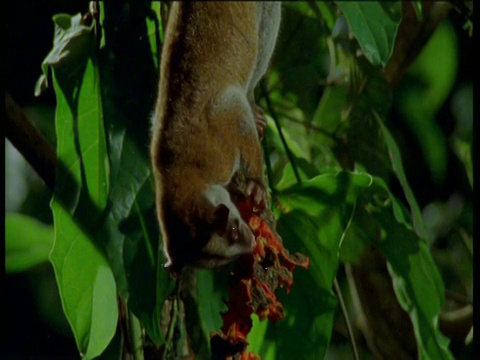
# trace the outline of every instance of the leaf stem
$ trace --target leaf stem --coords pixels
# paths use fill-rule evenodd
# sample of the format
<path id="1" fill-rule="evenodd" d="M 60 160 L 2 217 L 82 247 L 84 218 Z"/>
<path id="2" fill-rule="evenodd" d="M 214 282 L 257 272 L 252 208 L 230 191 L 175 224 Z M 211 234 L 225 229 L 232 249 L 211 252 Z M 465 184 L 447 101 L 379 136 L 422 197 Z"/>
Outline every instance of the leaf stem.
<path id="1" fill-rule="evenodd" d="M 127 318 L 127 322 L 129 330 L 130 338 L 130 343 L 132 347 L 133 359 L 136 360 L 144 360 L 144 352 L 142 327 L 141 327 L 139 319 L 128 309 Z"/>
<path id="2" fill-rule="evenodd" d="M 334 135 L 330 133 L 324 129 L 320 127 L 307 122 L 308 121 L 303 121 L 290 115 L 285 113 L 281 113 L 281 116 L 287 120 L 304 126 L 308 129 L 319 133 L 328 137 L 333 140 L 337 140 Z"/>

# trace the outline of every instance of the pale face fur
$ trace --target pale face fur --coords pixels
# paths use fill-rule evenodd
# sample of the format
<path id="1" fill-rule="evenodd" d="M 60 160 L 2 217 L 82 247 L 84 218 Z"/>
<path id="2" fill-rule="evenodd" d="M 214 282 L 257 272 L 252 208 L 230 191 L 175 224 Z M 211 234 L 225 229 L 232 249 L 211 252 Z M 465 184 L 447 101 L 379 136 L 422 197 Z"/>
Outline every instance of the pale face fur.
<path id="1" fill-rule="evenodd" d="M 164 251 L 168 261 L 165 266 L 169 268 L 176 273 L 186 264 L 207 268 L 214 268 L 225 264 L 240 255 L 251 252 L 255 246 L 255 238 L 247 224 L 243 221 L 237 208 L 230 199 L 230 195 L 222 185 L 211 185 L 204 190 L 202 196 L 192 200 L 188 208 L 182 206 L 176 211 L 172 208 L 165 212 L 162 223 L 162 231 L 165 238 L 174 232 L 178 237 L 175 241 L 165 242 Z"/>
<path id="2" fill-rule="evenodd" d="M 215 206 L 225 207 L 225 215 L 228 210 L 228 218 L 226 222 L 226 226 L 222 230 L 213 233 L 211 238 L 202 250 L 204 255 L 197 264 L 209 268 L 216 267 L 242 254 L 252 252 L 256 244 L 254 236 L 248 225 L 243 221 L 237 208 L 232 202 L 229 194 L 224 187 L 217 185 L 211 185 L 205 192 L 204 196 Z"/>

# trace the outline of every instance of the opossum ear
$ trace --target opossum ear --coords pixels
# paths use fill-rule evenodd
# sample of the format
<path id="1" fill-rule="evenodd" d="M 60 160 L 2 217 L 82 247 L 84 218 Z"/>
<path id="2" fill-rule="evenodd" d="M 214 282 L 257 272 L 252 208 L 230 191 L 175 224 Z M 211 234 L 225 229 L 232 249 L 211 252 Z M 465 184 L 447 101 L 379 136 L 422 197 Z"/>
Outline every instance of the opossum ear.
<path id="1" fill-rule="evenodd" d="M 212 224 L 213 228 L 213 229 L 217 234 L 221 235 L 225 233 L 228 223 L 229 219 L 230 209 L 224 204 L 218 204 L 214 212 L 214 220 Z"/>

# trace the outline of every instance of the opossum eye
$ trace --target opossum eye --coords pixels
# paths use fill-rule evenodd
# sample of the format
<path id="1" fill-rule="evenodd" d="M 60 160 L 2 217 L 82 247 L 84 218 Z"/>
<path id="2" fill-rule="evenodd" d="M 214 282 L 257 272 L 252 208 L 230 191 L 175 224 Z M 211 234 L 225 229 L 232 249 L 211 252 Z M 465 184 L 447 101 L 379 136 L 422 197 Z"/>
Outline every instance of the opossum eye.
<path id="1" fill-rule="evenodd" d="M 239 238 L 239 230 L 238 225 L 233 225 L 231 229 L 230 230 L 230 235 L 232 240 L 235 241 Z"/>
<path id="2" fill-rule="evenodd" d="M 219 204 L 215 210 L 214 214 L 215 218 L 212 225 L 215 232 L 219 234 L 224 234 L 224 232 L 229 229 L 227 229 L 229 215 L 230 211 L 227 206 L 223 204 Z"/>

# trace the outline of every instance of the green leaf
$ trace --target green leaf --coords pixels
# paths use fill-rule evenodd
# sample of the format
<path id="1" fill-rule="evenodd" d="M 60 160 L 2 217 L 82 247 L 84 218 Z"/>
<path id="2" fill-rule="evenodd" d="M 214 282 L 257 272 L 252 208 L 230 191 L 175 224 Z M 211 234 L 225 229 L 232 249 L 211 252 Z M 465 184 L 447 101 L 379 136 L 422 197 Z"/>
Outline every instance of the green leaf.
<path id="1" fill-rule="evenodd" d="M 248 336 L 247 340 L 249 343 L 248 347 L 248 351 L 251 351 L 257 354 L 262 353 L 262 360 L 275 359 L 276 345 L 274 341 L 266 341 L 266 334 L 269 324 L 267 321 L 262 321 L 256 316 L 252 316 L 252 328 Z"/>
<path id="2" fill-rule="evenodd" d="M 157 69 L 160 63 L 161 43 L 164 37 L 164 30 L 162 26 L 162 20 L 157 18 L 157 14 L 161 14 L 161 2 L 150 2 L 151 9 L 147 15 L 147 36 L 150 43 L 151 55 Z"/>
<path id="3" fill-rule="evenodd" d="M 82 356 L 88 359 L 96 357 L 102 353 L 113 337 L 116 327 L 118 315 L 115 282 L 110 268 L 106 260 L 93 243 L 91 239 L 82 232 L 72 218 L 65 214 L 59 205 L 55 202 L 52 206 L 55 218 L 63 224 L 57 227 L 57 239 L 54 250 L 51 255 L 51 260 L 53 264 L 65 314 L 72 328 L 77 345 Z M 73 239 L 70 243 L 60 244 L 65 239 Z"/>
<path id="4" fill-rule="evenodd" d="M 295 282 L 288 296 L 280 291 L 279 298 L 285 308 L 285 318 L 278 322 L 269 324 L 264 340 L 267 344 L 261 347 L 260 355 L 264 358 L 267 352 L 272 352 L 274 347 L 276 354 L 275 359 L 324 359 L 332 336 L 334 320 L 337 307 L 337 301 L 334 295 L 318 288 L 312 276 L 304 273 L 314 271 L 310 270 L 295 270 L 294 275 Z"/>
<path id="5" fill-rule="evenodd" d="M 327 27 L 331 30 L 333 30 L 335 23 L 335 10 L 333 5 L 325 2 L 315 2 L 316 6 L 318 6 L 320 12 L 322 16 L 326 23 Z M 314 2 L 310 2 L 310 7 L 311 5 L 312 7 Z"/>
<path id="6" fill-rule="evenodd" d="M 103 25 L 105 20 L 105 10 L 103 1 L 98 3 L 99 18 L 98 20 L 101 25 Z M 103 49 L 105 46 L 105 31 L 101 31 L 99 43 L 99 49 Z"/>
<path id="7" fill-rule="evenodd" d="M 306 2 L 285 2 L 283 6 L 284 8 L 288 8 L 292 10 L 294 10 L 302 14 L 303 16 L 313 18 L 315 17 L 315 12 L 313 11 L 311 5 Z"/>
<path id="8" fill-rule="evenodd" d="M 347 101 L 347 96 L 349 88 L 347 84 L 343 85 L 333 85 L 326 88 L 319 103 L 313 118 L 313 123 L 321 128 L 327 133 L 334 134 L 338 128 L 342 119 L 341 114 L 341 110 Z M 330 140 L 328 136 L 323 135 L 319 140 Z M 318 134 L 322 136 L 322 133 Z"/>
<path id="9" fill-rule="evenodd" d="M 25 271 L 37 265 L 48 261 L 48 257 L 53 244 L 54 234 L 53 227 L 46 225 L 32 217 L 27 216 L 17 213 L 7 213 L 5 219 L 5 269 L 7 273 L 11 273 Z"/>
<path id="10" fill-rule="evenodd" d="M 427 242 L 420 238 L 413 228 L 408 214 L 390 192 L 382 179 L 374 177 L 374 182 L 368 192 L 363 193 L 362 199 L 357 208 L 359 213 L 368 214 L 377 223 L 377 227 L 371 228 L 364 227 L 365 221 L 357 222 L 357 219 L 364 219 L 355 215 L 353 221 L 355 229 L 363 229 L 364 237 L 381 250 L 387 259 L 389 271 L 391 275 L 395 292 L 398 300 L 403 309 L 408 312 L 413 325 L 419 351 L 419 359 L 453 359 L 448 347 L 448 341 L 441 333 L 439 329 L 439 315 L 443 305 L 444 293 L 444 287 L 442 279 L 430 253 Z"/>
<path id="11" fill-rule="evenodd" d="M 115 282 L 110 267 L 99 249 L 93 243 L 95 223 L 106 204 L 109 183 L 108 176 L 108 160 L 105 144 L 96 60 L 93 50 L 95 45 L 91 27 L 84 26 L 80 14 L 73 17 L 62 15 L 54 17 L 56 33 L 54 48 L 45 61 L 53 70 L 53 78 L 57 101 L 56 115 L 57 149 L 58 162 L 55 193 L 51 205 L 54 218 L 55 238 L 50 258 L 54 268 L 64 311 L 73 331 L 80 353 L 86 358 L 92 358 L 101 354 L 115 334 L 118 313 Z"/>
<path id="12" fill-rule="evenodd" d="M 338 268 L 340 247 L 353 215 L 357 198 L 365 188 L 370 186 L 372 179 L 369 175 L 344 172 L 336 174 L 325 174 L 306 181 L 301 185 L 296 185 L 281 192 L 278 197 L 283 210 L 276 225 L 286 247 L 292 252 L 299 251 L 310 258 L 310 266 L 309 270 L 297 269 L 294 274 L 295 283 L 289 295 L 281 294 L 280 298 L 285 307 L 286 317 L 280 322 L 270 325 L 267 334 L 267 339 L 276 339 L 277 358 L 282 359 L 298 358 L 301 353 L 303 358 L 324 358 L 329 343 L 333 327 L 333 323 L 337 302 L 332 290 L 333 282 Z"/>
<path id="13" fill-rule="evenodd" d="M 199 315 L 203 333 L 207 336 L 212 332 L 218 332 L 221 327 L 223 322 L 221 316 L 221 312 L 225 312 L 227 308 L 223 300 L 228 298 L 228 293 L 225 284 L 227 284 L 229 272 L 222 268 L 220 271 L 202 270 L 197 270 L 197 285 L 199 310 Z M 209 337 L 204 340 L 208 343 Z"/>
<path id="14" fill-rule="evenodd" d="M 285 8 L 290 8 L 302 14 L 303 16 L 315 19 L 316 18 L 324 21 L 327 27 L 332 30 L 334 25 L 335 19 L 335 9 L 333 5 L 322 2 L 315 2 L 285 2 L 281 5 Z"/>
<path id="15" fill-rule="evenodd" d="M 411 87 L 414 92 L 413 96 L 421 96 L 423 101 L 419 106 L 435 114 L 441 107 L 450 93 L 455 82 L 458 64 L 458 43 L 454 27 L 447 22 L 441 23 L 409 70 L 409 76 L 418 77 L 422 82 L 422 87 Z"/>
<path id="16" fill-rule="evenodd" d="M 288 244 L 288 236 L 292 237 L 306 248 L 306 255 L 312 254 L 311 265 L 311 273 L 318 277 L 315 281 L 330 292 L 338 265 L 338 252 L 340 243 L 352 215 L 356 200 L 364 188 L 370 186 L 372 179 L 368 174 L 357 174 L 346 172 L 341 172 L 335 175 L 327 174 L 318 176 L 300 185 L 293 186 L 279 194 L 279 200 L 284 208 L 284 213 L 279 220 L 279 231 L 283 238 L 282 229 L 286 230 L 288 235 L 284 241 L 287 248 L 291 248 Z M 282 220 L 292 224 L 301 220 L 301 226 L 283 227 Z M 311 231 L 303 231 L 304 228 Z M 294 220 L 289 221 L 293 216 Z"/>
<path id="17" fill-rule="evenodd" d="M 387 146 L 392 168 L 396 176 L 399 181 L 411 210 L 412 214 L 414 228 L 422 239 L 428 239 L 428 235 L 421 211 L 416 200 L 415 196 L 408 183 L 403 167 L 402 159 L 400 151 L 388 129 L 378 115 L 375 113 L 378 123 L 384 139 Z"/>
<path id="18" fill-rule="evenodd" d="M 80 58 L 85 56 L 85 48 L 89 47 L 91 27 L 85 25 L 82 20 L 82 16 L 79 12 L 79 14 L 72 16 L 65 14 L 60 14 L 54 15 L 53 19 L 55 26 L 54 46 L 42 63 L 42 74 L 37 83 L 35 89 L 35 95 L 38 96 L 45 90 L 48 85 L 48 76 L 50 66 L 72 66 L 74 67 L 78 65 L 72 59 Z"/>
<path id="19" fill-rule="evenodd" d="M 282 175 L 279 181 L 275 186 L 277 190 L 281 191 L 286 189 L 294 185 L 298 182 L 294 171 L 291 163 L 287 163 L 282 170 Z M 300 178 L 303 179 L 307 179 L 311 177 L 311 173 L 309 170 L 308 174 L 299 163 L 301 163 L 300 159 L 295 159 L 295 163 L 296 163 Z"/>
<path id="20" fill-rule="evenodd" d="M 364 54 L 373 65 L 381 65 L 385 67 L 393 52 L 397 32 L 402 16 L 401 1 L 392 1 L 384 2 L 380 1 L 362 2 L 355 2 L 337 1 L 336 3 L 345 16 L 355 37 L 358 41 L 361 48 Z"/>
<path id="21" fill-rule="evenodd" d="M 343 263 L 356 263 L 361 257 L 367 249 L 366 244 L 367 243 L 359 233 L 359 229 L 353 226 L 349 228 L 349 231 L 345 234 L 340 251 L 340 261 Z M 367 222 L 365 219 L 361 226 L 368 226 Z"/>
<path id="22" fill-rule="evenodd" d="M 413 0 L 415 1 L 411 1 L 411 3 L 414 9 L 417 19 L 419 22 L 423 21 L 423 10 L 422 1 L 420 0 Z"/>

